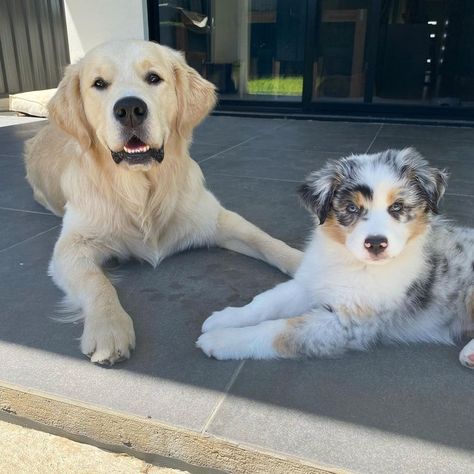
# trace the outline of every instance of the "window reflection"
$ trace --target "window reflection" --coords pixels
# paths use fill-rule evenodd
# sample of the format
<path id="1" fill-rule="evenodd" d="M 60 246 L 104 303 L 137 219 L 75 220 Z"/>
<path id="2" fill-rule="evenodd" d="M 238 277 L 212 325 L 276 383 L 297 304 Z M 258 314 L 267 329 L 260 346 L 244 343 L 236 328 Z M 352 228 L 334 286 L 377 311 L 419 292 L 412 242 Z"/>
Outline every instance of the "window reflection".
<path id="1" fill-rule="evenodd" d="M 374 96 L 374 101 L 420 103 L 444 106 L 472 105 L 474 98 L 474 4 L 471 0 L 405 0 L 384 0 L 382 8 L 378 41 L 377 69 Z"/>
<path id="2" fill-rule="evenodd" d="M 217 86 L 221 95 L 230 98 L 300 100 L 303 86 L 303 71 L 306 0 L 181 0 L 169 2 L 160 1 L 159 8 L 161 42 L 185 52 L 188 62 L 204 76 Z"/>
<path id="3" fill-rule="evenodd" d="M 314 63 L 313 64 L 313 100 L 320 100 L 326 98 L 336 99 L 343 98 L 353 100 L 361 100 L 364 94 L 365 74 L 365 50 L 368 16 L 368 0 L 324 0 L 320 3 L 319 24 L 316 30 Z"/>

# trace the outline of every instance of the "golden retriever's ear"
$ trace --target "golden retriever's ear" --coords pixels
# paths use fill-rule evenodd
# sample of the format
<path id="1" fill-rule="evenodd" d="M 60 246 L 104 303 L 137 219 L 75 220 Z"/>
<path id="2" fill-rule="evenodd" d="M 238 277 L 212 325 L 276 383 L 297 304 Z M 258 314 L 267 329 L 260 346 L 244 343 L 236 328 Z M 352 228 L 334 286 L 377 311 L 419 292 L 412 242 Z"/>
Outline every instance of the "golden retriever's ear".
<path id="1" fill-rule="evenodd" d="M 48 118 L 66 132 L 76 138 L 84 149 L 90 148 L 92 140 L 91 139 L 90 128 L 87 121 L 82 101 L 80 90 L 80 79 L 79 75 L 80 67 L 80 62 L 67 67 L 64 77 L 61 81 L 55 94 L 48 103 Z"/>
<path id="2" fill-rule="evenodd" d="M 210 112 L 216 104 L 216 89 L 214 85 L 205 79 L 195 70 L 188 65 L 181 53 L 173 51 L 176 82 L 176 89 L 178 104 L 177 119 L 178 133 L 183 136 L 190 134 L 193 128 L 197 126 Z"/>

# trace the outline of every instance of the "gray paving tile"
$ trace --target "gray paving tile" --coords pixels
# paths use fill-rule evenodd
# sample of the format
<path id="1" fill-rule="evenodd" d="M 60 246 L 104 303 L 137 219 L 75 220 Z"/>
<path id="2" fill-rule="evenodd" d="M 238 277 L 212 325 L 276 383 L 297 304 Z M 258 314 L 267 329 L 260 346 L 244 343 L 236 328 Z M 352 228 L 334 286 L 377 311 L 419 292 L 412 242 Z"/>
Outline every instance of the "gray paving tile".
<path id="1" fill-rule="evenodd" d="M 47 121 L 42 121 L 20 125 L 4 127 L 0 127 L 0 138 L 1 148 L 0 152 L 7 155 L 20 156 L 23 152 L 24 142 L 33 136 L 42 128 L 46 125 Z"/>
<path id="2" fill-rule="evenodd" d="M 204 160 L 231 147 L 224 144 L 219 144 L 197 143 L 193 142 L 191 146 L 190 153 L 191 158 L 198 162 Z"/>
<path id="3" fill-rule="evenodd" d="M 471 435 L 474 422 L 474 379 L 471 372 L 461 367 L 457 359 L 458 348 L 426 346 L 413 347 L 378 347 L 367 353 L 352 353 L 335 360 L 246 362 L 231 390 L 208 430 L 212 434 L 315 460 L 327 465 L 365 473 L 387 473 L 470 472 L 474 461 L 474 440 Z"/>
<path id="4" fill-rule="evenodd" d="M 442 214 L 458 225 L 470 227 L 473 227 L 474 219 L 474 196 L 451 194 L 447 194 L 443 199 L 440 208 Z M 455 188 L 450 188 L 454 193 L 456 188 Z"/>
<path id="5" fill-rule="evenodd" d="M 62 324 L 52 320 L 61 294 L 46 274 L 48 263 L 58 232 L 49 232 L 0 256 L 0 299 L 2 303 L 2 323 L 0 331 L 0 379 L 12 383 L 138 415 L 145 416 L 197 430 L 201 429 L 212 412 L 238 364 L 233 361 L 215 368 L 211 360 L 201 357 L 194 345 L 202 322 L 215 308 L 217 303 L 223 306 L 250 296 L 252 286 L 261 282 L 262 287 L 273 283 L 284 277 L 276 271 L 258 262 L 223 251 L 202 251 L 184 253 L 166 260 L 156 271 L 147 265 L 132 263 L 123 265 L 119 271 L 121 277 L 118 292 L 124 307 L 134 318 L 138 345 L 132 359 L 109 369 L 92 365 L 79 351 L 77 338 L 81 335 L 81 325 Z M 246 285 L 239 284 L 242 273 L 255 275 Z"/>
<path id="6" fill-rule="evenodd" d="M 434 137 L 442 137 L 443 140 L 467 140 L 473 142 L 474 140 L 474 127 L 458 127 L 409 125 L 403 124 L 384 124 L 379 134 L 380 138 L 393 137 L 426 139 L 430 140 Z"/>
<path id="7" fill-rule="evenodd" d="M 245 144 L 224 152 L 217 157 L 203 162 L 201 166 L 204 172 L 215 173 L 253 178 L 276 179 L 294 181 L 298 183 L 302 182 L 308 173 L 321 167 L 330 159 L 336 159 L 340 157 L 340 153 L 334 153 L 315 150 L 288 150 L 263 148 L 255 150 L 252 144 Z"/>
<path id="8" fill-rule="evenodd" d="M 227 147 L 235 145 L 256 136 L 284 125 L 288 121 L 281 119 L 272 119 L 244 118 L 224 116 L 216 116 L 207 118 L 195 131 L 193 139 L 195 143 L 223 144 Z"/>
<path id="9" fill-rule="evenodd" d="M 46 215 L 6 210 L 0 208 L 0 252 L 8 248 L 60 224 L 60 220 L 56 217 L 52 215 Z"/>
<path id="10" fill-rule="evenodd" d="M 373 136 L 382 129 L 382 124 L 378 123 L 347 122 L 341 121 L 308 120 L 293 120 L 289 119 L 287 122 L 290 129 L 295 130 L 299 130 L 304 133 L 313 133 L 316 131 L 330 135 L 339 136 L 344 134 L 349 135 L 356 134 L 362 136 Z"/>
<path id="11" fill-rule="evenodd" d="M 447 192 L 459 193 L 464 194 L 474 195 L 474 163 L 467 160 L 463 161 L 460 161 L 437 159 L 430 160 L 432 165 L 447 171 L 449 175 Z"/>
<path id="12" fill-rule="evenodd" d="M 472 141 L 464 140 L 445 140 L 443 136 L 438 136 L 429 138 L 395 137 L 382 137 L 378 136 L 375 140 L 370 149 L 370 153 L 378 152 L 390 148 L 398 149 L 410 146 L 415 148 L 421 153 L 431 162 L 435 163 L 439 166 L 448 166 L 450 162 L 463 162 L 467 164 L 474 162 L 474 147 Z"/>
<path id="13" fill-rule="evenodd" d="M 47 210 L 35 201 L 33 197 L 33 193 L 25 178 L 25 172 L 22 155 L 4 155 L 0 154 L 0 207 L 7 208 L 27 210 L 51 214 Z"/>
<path id="14" fill-rule="evenodd" d="M 246 143 L 256 150 L 267 149 L 298 150 L 319 150 L 344 154 L 365 152 L 373 140 L 380 128 L 380 124 L 363 124 L 339 122 L 327 122 L 290 120 L 284 126 L 273 131 L 269 131 Z"/>

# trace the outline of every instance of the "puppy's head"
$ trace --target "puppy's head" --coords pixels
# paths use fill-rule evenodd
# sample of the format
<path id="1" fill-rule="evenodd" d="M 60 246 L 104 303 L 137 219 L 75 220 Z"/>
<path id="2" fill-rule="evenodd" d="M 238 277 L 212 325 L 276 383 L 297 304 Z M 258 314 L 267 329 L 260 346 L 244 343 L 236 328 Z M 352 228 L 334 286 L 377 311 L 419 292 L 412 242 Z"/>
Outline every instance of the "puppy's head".
<path id="1" fill-rule="evenodd" d="M 445 172 L 431 167 L 415 149 L 409 148 L 402 150 L 391 150 L 371 155 L 355 155 L 327 163 L 322 170 L 312 173 L 301 187 L 299 193 L 303 202 L 316 216 L 322 232 L 334 241 L 347 247 L 352 254 L 361 261 L 382 263 L 400 254 L 408 243 L 426 232 L 431 216 L 438 212 L 438 205 L 445 191 L 447 176 Z"/>
<path id="2" fill-rule="evenodd" d="M 187 65 L 181 54 L 169 48 L 145 41 L 114 41 L 96 47 L 77 63 L 68 67 L 55 95 L 49 103 L 49 118 L 68 133 L 75 137 L 85 150 L 94 145 L 101 146 L 110 151 L 111 157 L 117 164 L 135 169 L 149 169 L 153 164 L 163 160 L 165 145 L 172 135 L 187 141 L 194 127 L 210 112 L 216 101 L 215 87 Z"/>

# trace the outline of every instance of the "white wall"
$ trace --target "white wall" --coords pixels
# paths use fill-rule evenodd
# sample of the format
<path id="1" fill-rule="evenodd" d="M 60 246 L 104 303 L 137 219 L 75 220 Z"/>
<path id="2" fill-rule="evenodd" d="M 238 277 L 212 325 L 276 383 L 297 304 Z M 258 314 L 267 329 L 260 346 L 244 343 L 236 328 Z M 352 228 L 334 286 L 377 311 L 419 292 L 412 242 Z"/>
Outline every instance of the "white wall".
<path id="1" fill-rule="evenodd" d="M 71 64 L 79 59 L 90 49 L 103 42 L 113 39 L 148 39 L 148 30 L 146 0 L 65 0 L 65 13 Z"/>

